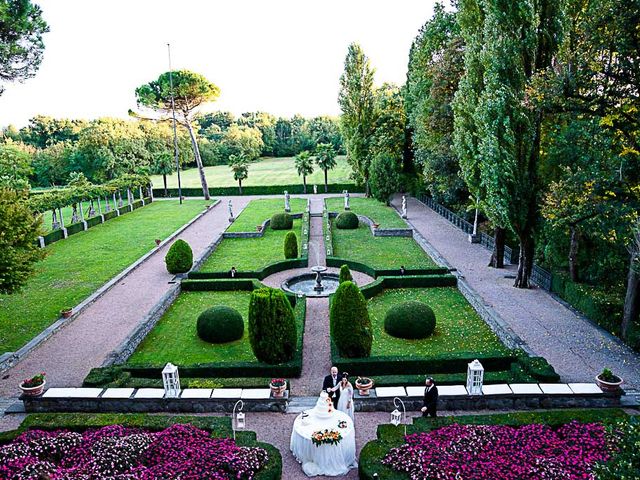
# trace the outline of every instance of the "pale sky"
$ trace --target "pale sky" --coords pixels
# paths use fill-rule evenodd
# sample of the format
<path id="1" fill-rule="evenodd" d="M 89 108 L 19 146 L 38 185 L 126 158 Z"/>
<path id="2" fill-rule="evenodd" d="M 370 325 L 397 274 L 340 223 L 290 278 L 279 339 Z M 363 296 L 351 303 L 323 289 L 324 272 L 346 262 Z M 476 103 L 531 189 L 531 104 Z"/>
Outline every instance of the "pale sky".
<path id="1" fill-rule="evenodd" d="M 46 36 L 44 58 L 36 77 L 21 83 L 9 83 L 0 99 L 0 125 L 24 126 L 29 118 L 37 114 L 69 118 L 126 117 L 128 108 L 135 108 L 134 90 L 137 86 L 155 79 L 168 68 L 166 43 L 171 43 L 173 69 L 185 68 L 202 74 L 221 88 L 221 96 L 207 110 L 229 110 L 237 114 L 247 111 L 266 111 L 278 116 L 338 114 L 338 82 L 349 43 L 358 41 L 376 69 L 376 85 L 386 82 L 404 83 L 410 46 L 419 29 L 432 14 L 434 0 L 330 0 L 316 1 L 294 0 L 237 0 L 233 1 L 179 0 L 34 0 L 42 9 L 51 31 Z"/>

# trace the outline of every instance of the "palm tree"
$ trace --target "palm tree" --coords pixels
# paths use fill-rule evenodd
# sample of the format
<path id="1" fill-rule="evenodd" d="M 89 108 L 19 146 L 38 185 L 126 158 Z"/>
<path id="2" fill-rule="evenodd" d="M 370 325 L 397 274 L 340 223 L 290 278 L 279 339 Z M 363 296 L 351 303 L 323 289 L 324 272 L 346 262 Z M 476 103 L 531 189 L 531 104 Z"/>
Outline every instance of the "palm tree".
<path id="1" fill-rule="evenodd" d="M 316 147 L 315 154 L 317 166 L 324 171 L 325 194 L 328 192 L 328 170 L 335 168 L 337 164 L 336 159 L 336 151 L 331 143 L 319 143 Z"/>
<path id="2" fill-rule="evenodd" d="M 234 179 L 238 181 L 239 187 L 239 194 L 242 195 L 242 180 L 248 178 L 248 167 L 249 163 L 247 159 L 244 155 L 240 155 L 231 154 L 229 157 L 229 165 L 232 171 L 233 171 Z"/>
<path id="3" fill-rule="evenodd" d="M 314 169 L 313 162 L 309 151 L 304 151 L 295 156 L 295 164 L 297 171 L 298 175 L 302 175 L 303 177 L 304 193 L 307 194 L 306 176 L 312 174 Z"/>

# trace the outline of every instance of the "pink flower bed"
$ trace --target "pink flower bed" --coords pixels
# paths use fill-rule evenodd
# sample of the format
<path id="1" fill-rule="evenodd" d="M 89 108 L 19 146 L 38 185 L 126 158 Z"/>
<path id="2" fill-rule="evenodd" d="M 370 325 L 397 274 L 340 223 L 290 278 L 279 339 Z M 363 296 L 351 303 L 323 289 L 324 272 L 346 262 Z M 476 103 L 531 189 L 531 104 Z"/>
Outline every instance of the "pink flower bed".
<path id="1" fill-rule="evenodd" d="M 268 462 L 267 452 L 261 448 L 238 447 L 233 440 L 212 438 L 209 433 L 189 425 L 175 425 L 159 432 L 154 432 L 113 425 L 98 429 L 92 429 L 79 433 L 61 430 L 50 432 L 35 430 L 25 432 L 8 445 L 0 447 L 0 478 L 15 480 L 46 478 L 54 480 L 87 480 L 91 479 L 136 480 L 176 479 L 185 480 L 205 479 L 211 480 L 250 479 Z"/>
<path id="2" fill-rule="evenodd" d="M 591 472 L 594 463 L 608 460 L 606 433 L 603 425 L 594 423 L 586 424 L 572 422 L 555 430 L 546 425 L 532 424 L 516 428 L 507 426 L 465 425 L 456 424 L 425 433 L 407 435 L 405 444 L 390 451 L 383 460 L 383 464 L 387 465 L 398 471 L 407 472 L 412 480 L 437 479 L 493 480 L 552 479 L 580 480 L 594 478 Z"/>

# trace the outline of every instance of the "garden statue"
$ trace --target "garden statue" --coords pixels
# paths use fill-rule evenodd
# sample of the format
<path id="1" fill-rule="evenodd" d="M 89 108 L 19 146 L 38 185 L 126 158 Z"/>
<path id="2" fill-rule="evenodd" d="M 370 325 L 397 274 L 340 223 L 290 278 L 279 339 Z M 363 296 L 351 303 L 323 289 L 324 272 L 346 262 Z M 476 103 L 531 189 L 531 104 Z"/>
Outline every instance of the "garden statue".
<path id="1" fill-rule="evenodd" d="M 285 201 L 285 210 L 286 212 L 290 212 L 290 196 L 288 192 L 289 191 L 284 191 Z"/>
<path id="2" fill-rule="evenodd" d="M 234 220 L 234 218 L 232 208 L 232 201 L 230 200 L 229 199 L 228 204 L 229 221 L 231 224 Z"/>
<path id="3" fill-rule="evenodd" d="M 407 196 L 403 195 L 402 200 L 402 212 L 401 216 L 403 219 L 407 219 L 407 204 L 406 197 Z"/>
<path id="4" fill-rule="evenodd" d="M 350 207 L 349 202 L 350 198 L 349 194 L 347 190 L 345 190 L 344 193 L 344 210 L 350 210 Z"/>
<path id="5" fill-rule="evenodd" d="M 315 183 L 313 186 L 313 193 L 316 194 L 317 194 L 317 186 Z"/>

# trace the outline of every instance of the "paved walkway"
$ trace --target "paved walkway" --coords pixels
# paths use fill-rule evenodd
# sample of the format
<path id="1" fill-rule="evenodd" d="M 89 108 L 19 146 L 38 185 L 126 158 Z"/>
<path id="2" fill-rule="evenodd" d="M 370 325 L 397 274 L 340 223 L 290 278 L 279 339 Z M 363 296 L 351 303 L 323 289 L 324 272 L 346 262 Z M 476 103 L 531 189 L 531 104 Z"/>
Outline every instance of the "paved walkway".
<path id="1" fill-rule="evenodd" d="M 112 350 L 116 348 L 169 289 L 172 276 L 166 270 L 164 258 L 169 245 L 165 245 L 134 271 L 83 311 L 68 325 L 57 332 L 18 363 L 3 373 L 0 383 L 0 397 L 18 397 L 17 385 L 22 379 L 42 371 L 47 372 L 47 387 L 79 386 L 92 367 L 100 366 Z M 181 233 L 178 237 L 190 243 L 196 260 L 228 225 L 227 199 L 226 198 Z M 250 200 L 246 197 L 232 197 L 234 213 L 239 213 Z"/>
<path id="2" fill-rule="evenodd" d="M 485 303 L 493 308 L 529 346 L 535 353 L 546 358 L 560 375 L 563 381 L 580 381 L 593 382 L 595 375 L 601 372 L 604 367 L 608 367 L 625 379 L 626 389 L 640 390 L 640 355 L 636 354 L 618 339 L 563 305 L 542 289 L 536 288 L 525 290 L 513 288 L 513 279 L 504 276 L 514 274 L 516 266 L 510 266 L 506 269 L 495 269 L 487 267 L 491 253 L 480 245 L 468 243 L 466 234 L 429 208 L 413 198 L 407 198 L 408 220 L 426 239 L 465 279 L 474 290 L 484 299 Z M 395 196 L 392 204 L 398 209 L 401 205 L 401 196 Z"/>

